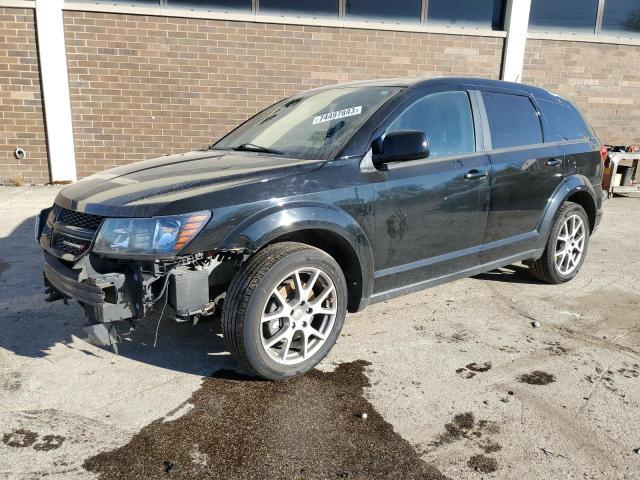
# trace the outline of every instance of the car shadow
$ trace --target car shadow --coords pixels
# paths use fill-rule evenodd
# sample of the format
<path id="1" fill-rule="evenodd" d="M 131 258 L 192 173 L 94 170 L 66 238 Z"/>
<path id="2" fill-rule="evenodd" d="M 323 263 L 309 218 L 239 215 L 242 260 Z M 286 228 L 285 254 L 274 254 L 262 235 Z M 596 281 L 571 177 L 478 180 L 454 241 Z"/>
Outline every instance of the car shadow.
<path id="1" fill-rule="evenodd" d="M 42 252 L 33 237 L 35 216 L 23 222 L 8 235 L 0 239 L 0 352 L 4 349 L 24 357 L 45 358 L 61 345 L 81 351 L 88 355 L 95 355 L 101 351 L 112 353 L 111 347 L 93 347 L 77 340 L 87 341 L 86 324 L 82 308 L 74 301 L 69 301 L 67 306 L 61 301 L 49 303 L 45 302 L 42 268 Z M 176 371 L 198 375 L 208 375 L 219 369 L 241 369 L 225 350 L 218 325 L 214 320 L 203 321 L 194 326 L 190 323 L 177 323 L 172 319 L 163 318 L 159 325 L 154 320 L 140 325 L 118 345 L 118 355 L 140 362 Z"/>
<path id="2" fill-rule="evenodd" d="M 42 273 L 42 252 L 33 239 L 35 216 L 23 222 L 7 236 L 0 239 L 0 347 L 24 357 L 45 358 L 50 355 L 53 348 L 62 345 L 79 350 L 88 355 L 94 355 L 95 349 L 83 347 L 76 339 L 87 341 L 86 323 L 82 309 L 75 301 L 46 303 Z M 118 354 L 129 359 L 166 369 L 203 376 L 219 370 L 242 370 L 226 351 L 221 337 L 219 324 L 214 320 L 203 321 L 194 326 L 190 323 L 179 323 L 164 317 L 159 324 L 155 321 L 148 321 L 140 325 L 118 345 Z M 473 277 L 482 280 L 517 283 L 537 283 L 522 266 L 513 265 Z M 107 352 L 112 353 L 111 347 L 98 347 Z"/>
<path id="3" fill-rule="evenodd" d="M 496 269 L 474 276 L 475 279 L 499 282 L 503 282 L 521 284 L 539 284 L 540 282 L 532 277 L 531 276 L 527 267 L 520 265 L 510 265 L 508 266 Z"/>

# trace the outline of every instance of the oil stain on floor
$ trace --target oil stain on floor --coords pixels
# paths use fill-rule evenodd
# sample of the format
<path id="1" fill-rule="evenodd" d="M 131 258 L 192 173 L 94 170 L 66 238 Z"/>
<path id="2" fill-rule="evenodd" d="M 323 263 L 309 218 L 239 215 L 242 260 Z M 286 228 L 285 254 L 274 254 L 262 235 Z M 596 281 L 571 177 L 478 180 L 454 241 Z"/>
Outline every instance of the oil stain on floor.
<path id="1" fill-rule="evenodd" d="M 555 376 L 549 373 L 542 371 L 537 370 L 530 373 L 523 374 L 518 378 L 520 382 L 525 383 L 532 385 L 547 385 L 551 383 L 555 382 Z"/>
<path id="2" fill-rule="evenodd" d="M 99 454 L 85 461 L 84 468 L 99 474 L 101 479 L 152 478 L 170 477 L 195 479 L 206 478 L 260 479 L 273 478 L 327 479 L 336 478 L 362 479 L 379 478 L 393 478 L 435 480 L 447 479 L 436 468 L 423 461 L 420 456 L 373 408 L 363 395 L 369 382 L 364 372 L 367 362 L 358 361 L 339 365 L 333 372 L 314 371 L 285 382 L 270 382 L 251 379 L 228 372 L 217 372 L 215 377 L 207 378 L 187 403 L 191 406 L 183 416 L 171 421 L 157 420 L 140 431 L 127 445 L 115 450 Z"/>

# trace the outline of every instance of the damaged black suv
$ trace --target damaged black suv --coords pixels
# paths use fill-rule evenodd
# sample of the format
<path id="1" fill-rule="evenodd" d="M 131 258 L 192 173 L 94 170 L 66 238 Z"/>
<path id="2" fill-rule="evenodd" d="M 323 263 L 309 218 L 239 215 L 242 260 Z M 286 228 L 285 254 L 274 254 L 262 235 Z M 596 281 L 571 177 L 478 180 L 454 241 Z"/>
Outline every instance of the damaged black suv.
<path id="1" fill-rule="evenodd" d="M 370 303 L 523 261 L 535 278 L 558 284 L 574 278 L 584 261 L 590 236 L 601 220 L 601 152 L 597 138 L 570 102 L 541 89 L 520 84 L 474 79 L 361 81 L 318 89 L 290 97 L 262 111 L 206 149 L 132 164 L 94 175 L 63 189 L 52 207 L 41 212 L 35 236 L 44 250 L 44 275 L 49 300 L 77 299 L 94 327 L 94 335 L 109 344 L 118 341 L 118 325 L 168 317 L 182 321 L 220 314 L 225 344 L 239 363 L 254 375 L 279 380 L 308 371 L 328 354 L 340 333 L 346 313 L 359 311 Z"/>

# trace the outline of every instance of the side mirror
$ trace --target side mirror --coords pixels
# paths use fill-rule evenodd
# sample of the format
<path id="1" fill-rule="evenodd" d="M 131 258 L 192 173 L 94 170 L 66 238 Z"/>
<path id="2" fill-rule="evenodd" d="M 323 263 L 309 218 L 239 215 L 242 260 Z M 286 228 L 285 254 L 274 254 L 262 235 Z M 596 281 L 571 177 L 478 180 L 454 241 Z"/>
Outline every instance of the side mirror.
<path id="1" fill-rule="evenodd" d="M 424 132 L 415 130 L 404 130 L 391 132 L 387 134 L 378 149 L 379 151 L 374 156 L 373 161 L 374 165 L 381 165 L 386 163 L 408 161 L 426 158 L 430 155 L 429 148 L 429 143 Z"/>

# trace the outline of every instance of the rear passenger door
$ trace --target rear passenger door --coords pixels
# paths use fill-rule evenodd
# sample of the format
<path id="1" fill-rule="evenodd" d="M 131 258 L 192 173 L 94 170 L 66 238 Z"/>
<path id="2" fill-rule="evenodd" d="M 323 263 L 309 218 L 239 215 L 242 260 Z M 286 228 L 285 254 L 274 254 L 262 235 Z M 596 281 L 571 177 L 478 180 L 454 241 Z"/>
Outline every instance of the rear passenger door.
<path id="1" fill-rule="evenodd" d="M 489 154 L 492 168 L 490 206 L 485 235 L 485 246 L 482 263 L 488 263 L 533 249 L 538 237 L 537 227 L 549 199 L 564 177 L 564 161 L 560 145 L 556 142 L 545 144 L 539 110 L 531 96 L 510 91 L 483 91 L 481 95 L 490 131 Z"/>

